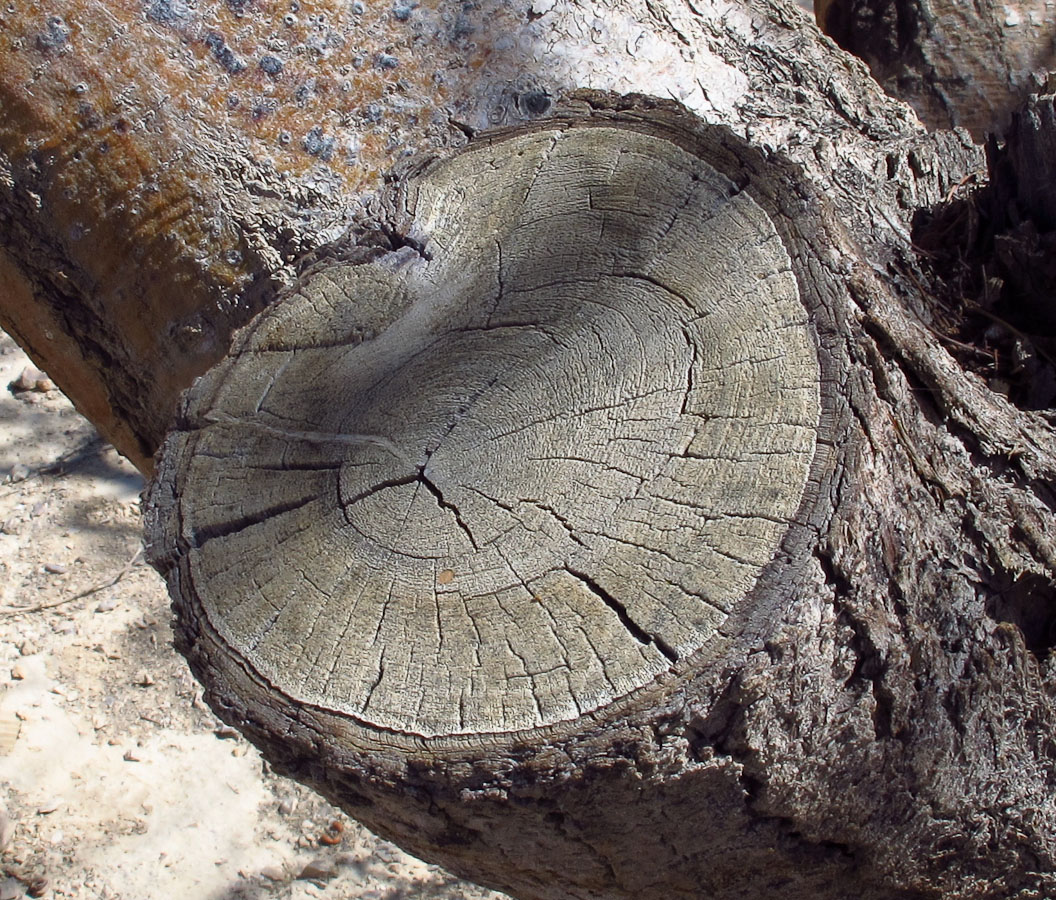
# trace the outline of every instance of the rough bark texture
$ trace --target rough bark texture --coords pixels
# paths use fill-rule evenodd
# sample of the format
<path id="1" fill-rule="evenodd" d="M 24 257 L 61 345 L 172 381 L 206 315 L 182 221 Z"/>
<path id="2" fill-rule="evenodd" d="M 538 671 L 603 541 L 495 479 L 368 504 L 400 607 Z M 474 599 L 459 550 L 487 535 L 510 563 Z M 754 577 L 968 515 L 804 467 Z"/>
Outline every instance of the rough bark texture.
<path id="1" fill-rule="evenodd" d="M 1056 298 L 1053 291 L 1056 280 L 1056 164 L 1056 96 L 1050 93 L 1031 99 L 1015 113 L 1003 147 L 990 146 L 991 188 L 985 195 L 994 244 L 989 276 L 1000 276 L 1000 289 L 990 280 L 991 294 L 997 294 L 997 311 L 1011 320 L 1024 331 L 1049 338 L 1056 337 Z"/>
<path id="2" fill-rule="evenodd" d="M 395 841 L 462 874 L 523 897 L 758 897 L 781 887 L 784 897 L 1029 897 L 1056 888 L 1056 835 L 1050 826 L 1054 749 L 1047 649 L 1024 623 L 1048 604 L 1054 556 L 1049 481 L 1055 471 L 1049 423 L 1019 412 L 964 373 L 882 283 L 826 205 L 791 166 L 767 159 L 723 129 L 702 128 L 684 113 L 631 109 L 619 114 L 594 97 L 590 121 L 615 119 L 678 142 L 739 187 L 779 234 L 814 334 L 821 402 L 818 441 L 799 511 L 776 552 L 735 606 L 736 613 L 684 654 L 671 653 L 656 675 L 600 700 L 595 695 L 578 718 L 538 718 L 536 728 L 510 730 L 504 709 L 453 726 L 422 728 L 421 711 L 436 698 L 422 682 L 469 683 L 472 675 L 431 650 L 441 572 L 475 571 L 475 561 L 436 547 L 483 522 L 480 512 L 462 506 L 459 478 L 436 487 L 433 502 L 403 517 L 407 542 L 396 554 L 426 557 L 429 585 L 381 572 L 407 631 L 379 641 L 430 661 L 425 678 L 369 664 L 376 647 L 369 633 L 349 631 L 340 646 L 371 674 L 313 684 L 313 675 L 276 665 L 265 640 L 246 639 L 241 616 L 259 636 L 289 615 L 304 633 L 306 608 L 349 609 L 352 623 L 369 582 L 354 576 L 344 587 L 326 569 L 305 570 L 320 600 L 303 588 L 274 585 L 263 568 L 230 563 L 245 551 L 224 552 L 209 564 L 208 540 L 237 536 L 274 547 L 274 511 L 244 505 L 282 488 L 236 490 L 237 511 L 193 486 L 216 483 L 232 470 L 212 457 L 229 457 L 223 432 L 241 420 L 244 446 L 269 448 L 276 485 L 299 482 L 281 472 L 304 457 L 303 446 L 362 422 L 310 416 L 293 453 L 273 447 L 275 432 L 247 440 L 260 423 L 259 392 L 239 380 L 243 374 L 265 387 L 254 358 L 282 337 L 315 294 L 314 279 L 348 279 L 336 266 L 309 274 L 293 300 L 249 331 L 232 362 L 205 381 L 188 399 L 151 498 L 151 554 L 166 573 L 180 612 L 180 643 L 222 714 L 264 747 L 268 757 Z M 578 554 L 595 612 L 581 626 L 604 643 L 620 619 L 649 621 L 649 562 L 639 561 L 637 578 L 614 579 L 596 555 L 541 541 L 558 569 Z M 502 623 L 502 590 L 482 591 L 469 618 L 485 625 L 452 641 L 505 660 L 490 676 L 518 681 L 513 643 L 539 637 L 524 615 L 520 624 Z M 316 483 L 299 489 L 324 505 L 406 486 L 427 477 L 374 472 L 374 486 L 345 497 L 349 475 L 317 472 Z M 442 272 L 450 242 L 442 229 L 433 247 L 428 215 L 414 241 Z M 522 580 L 526 596 L 554 611 L 561 595 L 544 577 Z M 371 708 L 372 691 L 411 702 L 382 722 Z M 380 436 L 414 459 L 420 449 L 391 421 Z M 709 491 L 705 479 L 685 478 L 676 497 L 690 506 Z M 555 512 L 594 551 L 575 505 Z M 388 257 L 363 263 L 365 285 L 394 268 Z M 408 531 L 407 519 L 446 519 L 446 528 Z M 335 459 L 355 473 L 366 462 L 345 446 Z M 511 477 L 531 477 L 533 453 L 512 462 Z M 637 636 L 623 623 L 625 646 L 650 647 L 648 628 Z M 679 632 L 665 620 L 654 621 L 653 644 Z M 723 577 L 704 552 L 696 561 L 706 579 Z M 429 417 L 431 394 L 399 418 Z M 722 508 L 699 503 L 697 526 Z M 769 409 L 769 392 L 753 393 L 750 402 Z M 304 561 L 320 555 L 320 544 L 292 557 Z M 559 633 L 583 615 L 560 615 Z M 512 583 L 521 559 L 497 580 Z M 517 281 L 502 279 L 503 291 L 517 292 Z"/>
<path id="3" fill-rule="evenodd" d="M 583 626 L 638 654 L 632 678 L 593 697 L 558 692 L 566 712 L 518 712 L 523 684 L 500 730 L 482 732 L 490 700 L 465 729 L 442 702 L 443 718 L 427 724 L 424 702 L 372 717 L 366 674 L 340 681 L 345 697 L 325 697 L 328 681 L 292 676 L 260 626 L 236 621 L 271 590 L 269 619 L 308 595 L 319 548 L 302 551 L 304 578 L 271 587 L 264 566 L 204 572 L 201 551 L 283 519 L 289 483 L 298 502 L 318 488 L 377 542 L 395 505 L 382 502 L 368 527 L 355 507 L 403 490 L 444 528 L 399 529 L 408 542 L 447 532 L 470 542 L 456 561 L 423 565 L 446 600 L 475 549 L 474 515 L 458 494 L 470 470 L 449 482 L 401 445 L 407 459 L 354 457 L 385 442 L 326 442 L 335 386 L 324 378 L 302 421 L 277 424 L 251 391 L 210 425 L 210 401 L 276 318 L 249 326 L 234 352 L 185 403 L 151 498 L 151 551 L 174 591 L 178 638 L 220 715 L 256 740 L 277 766 L 318 787 L 380 833 L 463 874 L 527 898 L 721 897 L 1024 898 L 1056 893 L 1053 607 L 1055 438 L 1049 417 L 1017 408 L 951 357 L 934 328 L 938 284 L 913 255 L 911 222 L 984 167 L 981 150 L 954 133 L 929 134 L 787 4 L 779 3 L 647 3 L 359 9 L 302 7 L 289 27 L 265 4 L 74 6 L 3 21 L 24 37 L 0 73 L 5 277 L 22 292 L 4 308 L 5 322 L 46 358 L 46 333 L 77 348 L 84 397 L 112 412 L 111 431 L 132 436 L 141 461 L 161 437 L 175 393 L 227 349 L 228 334 L 281 290 L 289 297 L 273 313 L 338 302 L 361 355 L 386 343 L 384 324 L 408 327 L 391 303 L 420 310 L 430 270 L 478 277 L 491 263 L 455 264 L 443 256 L 460 231 L 417 220 L 415 185 L 437 184 L 451 150 L 484 126 L 522 124 L 516 135 L 479 134 L 459 159 L 512 147 L 535 129 L 628 128 L 698 161 L 687 168 L 736 188 L 779 244 L 761 272 L 747 264 L 736 285 L 778 268 L 793 279 L 818 376 L 814 442 L 798 508 L 770 514 L 777 551 L 746 561 L 756 569 L 730 592 L 726 619 L 685 636 L 686 603 L 651 618 L 644 586 L 670 587 L 696 563 L 694 590 L 727 581 L 701 544 L 653 534 L 634 577 L 608 578 L 598 546 L 630 521 L 616 514 L 591 538 L 589 505 L 614 491 L 604 486 L 561 508 L 570 475 L 556 476 L 535 544 L 581 572 L 570 600 L 590 607 Z M 82 138 L 63 84 L 76 96 L 76 67 L 136 45 L 137 66 L 130 91 L 158 91 L 122 133 L 115 81 L 89 81 L 107 115 Z M 355 411 L 374 439 L 409 441 L 431 416 L 450 424 L 462 404 L 433 376 L 439 408 L 423 383 L 421 414 L 377 427 L 387 402 L 411 402 L 399 390 Z M 393 654 L 430 656 L 435 684 L 444 654 L 415 611 L 430 609 L 421 578 L 392 600 L 404 631 L 385 635 Z M 359 56 L 373 69 L 352 108 L 332 113 L 291 73 L 309 58 L 316 88 Z M 671 268 L 651 269 L 635 256 L 632 272 L 655 275 L 665 321 L 687 327 L 686 308 L 671 299 Z M 289 71 L 289 99 L 256 121 L 242 104 Z M 349 269 L 398 292 L 320 290 L 320 281 Z M 413 70 L 442 89 L 400 89 L 400 70 L 410 53 L 438 64 Z M 648 414 L 696 435 L 696 406 L 681 403 Z M 308 21 L 321 37 L 284 57 L 281 34 Z M 332 664 L 360 665 L 370 639 L 350 632 Z M 77 55 L 88 22 L 118 22 L 91 54 Z M 581 86 L 677 97 L 682 108 L 639 97 L 572 92 Z M 152 356 L 171 322 L 188 323 L 188 342 Z M 219 485 L 201 496 L 183 495 L 183 472 L 195 470 Z M 234 506 L 210 510 L 221 480 L 245 485 Z M 405 149 L 431 151 L 396 169 L 384 189 L 380 172 Z M 652 494 L 689 498 L 702 487 L 689 477 Z M 693 339 L 667 356 L 698 376 Z M 629 365 L 604 384 L 621 398 L 637 376 Z M 172 179 L 148 191 L 129 161 Z M 354 142 L 379 163 L 354 169 L 344 149 Z M 744 410 L 784 408 L 764 390 L 746 399 Z M 132 210 L 142 197 L 156 226 L 136 232 Z M 484 640 L 463 629 L 459 641 L 521 640 L 512 624 Z M 248 443 L 266 462 L 251 479 L 241 447 Z M 527 249 L 514 268 L 522 278 L 539 268 Z M 711 508 L 681 524 L 703 535 Z M 211 593 L 205 578 L 231 577 L 233 589 Z M 693 200 L 672 174 L 664 194 Z M 724 298 L 686 294 L 693 311 Z M 347 222 L 353 230 L 333 247 L 318 249 Z M 456 667 L 450 684 L 464 689 L 473 676 Z M 588 317 L 576 335 L 612 328 Z M 787 387 L 780 365 L 762 380 Z M 507 395 L 507 415 L 532 419 Z M 214 101 L 196 104 L 193 78 Z M 464 209 L 462 196 L 428 209 Z M 471 360 L 469 380 L 491 379 Z M 531 497 L 499 497 L 515 510 Z M 226 237 L 209 247 L 210 222 Z M 627 354 L 630 341 L 598 344 Z M 40 102 L 19 102 L 28 83 Z"/>
<path id="4" fill-rule="evenodd" d="M 1056 25 L 1051 4 L 1043 0 L 965 3 L 954 0 L 832 0 L 814 5 L 819 23 L 841 46 L 867 61 L 875 77 L 891 94 L 909 102 L 924 122 L 935 128 L 965 127 L 980 141 L 986 133 L 1003 134 L 1017 105 L 1043 84 L 1047 74 L 1056 68 Z"/>
<path id="5" fill-rule="evenodd" d="M 989 180 L 974 191 L 960 192 L 934 209 L 920 211 L 914 225 L 914 240 L 948 284 L 946 303 L 958 313 L 955 336 L 968 345 L 959 351 L 973 353 L 992 386 L 1014 398 L 1017 403 L 1030 409 L 1050 409 L 1056 406 L 1056 381 L 1052 362 L 1056 355 L 1056 303 L 1052 286 L 1056 283 L 1056 174 L 1056 112 L 1052 93 L 1032 97 L 1014 114 L 1004 142 L 988 141 Z"/>

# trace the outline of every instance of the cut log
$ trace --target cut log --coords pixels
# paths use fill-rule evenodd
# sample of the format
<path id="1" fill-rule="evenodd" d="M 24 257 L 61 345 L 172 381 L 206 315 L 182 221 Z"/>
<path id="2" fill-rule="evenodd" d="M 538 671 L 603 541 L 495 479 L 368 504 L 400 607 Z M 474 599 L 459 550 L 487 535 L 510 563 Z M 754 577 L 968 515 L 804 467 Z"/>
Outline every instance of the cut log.
<path id="1" fill-rule="evenodd" d="M 961 134 L 930 133 L 784 0 L 721 3 L 615 0 L 603 8 L 570 0 L 393 7 L 304 0 L 288 25 L 286 3 L 64 3 L 1 14 L 11 52 L 0 66 L 0 213 L 4 320 L 19 336 L 144 468 L 167 427 L 174 428 L 149 500 L 151 554 L 173 589 L 177 637 L 219 714 L 254 739 L 278 768 L 319 788 L 364 822 L 424 857 L 524 898 L 1018 898 L 1056 895 L 1056 825 L 1053 674 L 1056 440 L 1050 417 L 1017 408 L 945 351 L 936 274 L 917 257 L 910 224 L 984 170 L 982 152 Z M 79 118 L 82 81 L 99 117 Z M 172 414 L 177 393 L 212 368 Z"/>
<path id="2" fill-rule="evenodd" d="M 822 380 L 815 343 L 787 252 L 771 220 L 741 186 L 673 142 L 614 121 L 622 127 L 550 127 L 481 144 L 413 179 L 399 201 L 413 226 L 411 245 L 359 262 L 324 262 L 241 338 L 230 362 L 197 383 L 166 450 L 159 481 L 177 502 L 155 525 L 166 535 L 153 552 L 162 559 L 186 555 L 181 594 L 223 642 L 283 696 L 350 717 L 365 726 L 428 739 L 519 732 L 576 720 L 637 692 L 686 656 L 711 657 L 747 612 L 745 600 L 797 516 L 817 450 Z"/>
<path id="3" fill-rule="evenodd" d="M 873 356 L 875 385 L 861 378 L 878 339 L 940 395 L 975 391 L 942 364 L 937 347 L 886 300 L 835 221 L 793 169 L 675 109 L 592 98 L 594 109 L 562 111 L 542 126 L 485 137 L 454 157 L 404 174 L 374 237 L 337 246 L 238 338 L 231 356 L 187 394 L 149 499 L 149 548 L 177 603 L 177 640 L 221 716 L 251 737 L 276 767 L 310 783 L 378 832 L 464 876 L 526 898 L 758 897 L 780 886 L 784 897 L 977 897 L 1048 884 L 1050 831 L 1033 825 L 1029 852 L 1015 840 L 984 848 L 966 821 L 982 811 L 1010 835 L 1046 797 L 1047 774 L 1016 785 L 1017 813 L 996 813 L 993 800 L 954 811 L 959 796 L 981 789 L 978 752 L 955 737 L 961 716 L 987 717 L 998 691 L 1023 690 L 1038 669 L 1029 649 L 995 620 L 1018 615 L 1019 601 L 997 611 L 957 655 L 940 648 L 977 613 L 969 580 L 934 560 L 951 559 L 963 525 L 934 504 L 966 491 L 989 511 L 974 523 L 1004 552 L 1012 593 L 1052 545 L 1034 530 L 1029 550 L 994 533 L 1000 506 L 1023 522 L 1051 520 L 1043 503 L 1013 485 L 968 488 L 964 459 L 917 406 L 905 376 Z M 1025 680 L 958 686 L 957 668 L 986 661 Z M 1047 449 L 1020 462 L 1052 471 L 1051 436 L 1038 435 Z M 994 428 L 1008 413 L 973 393 L 972 415 L 991 407 Z M 1053 715 L 1024 696 L 1039 730 Z M 1034 725 L 1004 743 L 1006 753 L 1037 732 Z"/>
<path id="4" fill-rule="evenodd" d="M 809 539 L 829 513 L 837 364 L 819 349 L 818 328 L 830 331 L 832 276 L 810 276 L 805 260 L 818 258 L 799 231 L 809 222 L 778 212 L 763 162 L 723 130 L 695 131 L 688 117 L 657 111 L 637 115 L 595 114 L 495 136 L 407 178 L 395 200 L 389 234 L 400 234 L 399 248 L 341 247 L 240 336 L 229 360 L 199 381 L 185 400 L 150 499 L 150 553 L 179 599 L 179 643 L 218 706 L 259 741 L 273 762 L 306 775 L 347 808 L 427 857 L 443 846 L 445 862 L 476 879 L 532 897 L 723 895 L 736 880 L 739 892 L 781 877 L 813 896 L 851 869 L 839 852 L 803 857 L 795 846 L 776 855 L 773 828 L 746 835 L 743 785 L 730 760 L 702 759 L 665 789 L 688 815 L 656 831 L 630 809 L 655 819 L 640 782 L 659 762 L 657 745 L 637 759 L 659 704 L 678 732 L 707 717 L 699 706 L 675 712 L 687 682 L 715 677 L 711 662 L 740 654 L 802 578 Z M 635 861 L 631 840 L 662 855 L 663 884 Z M 590 845 L 590 861 L 552 878 Z M 697 821 L 709 807 L 724 810 L 716 821 Z"/>

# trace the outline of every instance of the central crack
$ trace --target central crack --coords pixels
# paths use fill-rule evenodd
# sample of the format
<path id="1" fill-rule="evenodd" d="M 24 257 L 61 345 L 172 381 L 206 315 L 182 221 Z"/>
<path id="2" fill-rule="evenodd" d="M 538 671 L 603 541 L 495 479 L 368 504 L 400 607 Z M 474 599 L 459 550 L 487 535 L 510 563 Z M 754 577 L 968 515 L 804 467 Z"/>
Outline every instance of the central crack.
<path id="1" fill-rule="evenodd" d="M 481 550 L 471 530 L 462 518 L 459 510 L 456 505 L 445 499 L 443 493 L 439 488 L 425 473 L 425 466 L 421 466 L 415 480 L 426 488 L 435 498 L 440 508 L 451 513 L 456 523 L 465 534 L 476 552 Z"/>
<path id="2" fill-rule="evenodd" d="M 479 551 L 480 547 L 472 531 L 463 518 L 457 505 L 448 500 L 438 485 L 425 473 L 428 463 L 418 467 L 413 474 L 384 480 L 356 494 L 343 503 L 342 507 L 347 516 L 348 510 L 357 503 L 388 489 L 411 485 L 421 485 L 434 497 L 439 507 L 452 515 L 457 525 L 465 534 L 475 551 Z"/>

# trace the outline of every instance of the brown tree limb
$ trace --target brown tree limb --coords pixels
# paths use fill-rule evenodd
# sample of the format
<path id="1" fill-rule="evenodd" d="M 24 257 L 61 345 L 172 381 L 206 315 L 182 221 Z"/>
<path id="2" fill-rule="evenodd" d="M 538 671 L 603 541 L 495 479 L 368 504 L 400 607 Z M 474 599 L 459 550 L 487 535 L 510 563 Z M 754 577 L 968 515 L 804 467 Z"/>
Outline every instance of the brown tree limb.
<path id="1" fill-rule="evenodd" d="M 1056 890 L 1053 725 L 1053 427 L 1045 416 L 1019 409 L 951 356 L 937 337 L 940 284 L 911 239 L 915 220 L 984 168 L 981 151 L 959 134 L 930 134 L 786 2 L 577 4 L 302 8 L 290 26 L 267 5 L 150 3 L 107 11 L 91 5 L 20 23 L 21 54 L 0 80 L 4 247 L 23 281 L 26 309 L 4 308 L 29 341 L 58 326 L 96 383 L 85 395 L 108 407 L 143 465 L 167 426 L 172 430 L 150 498 L 150 553 L 174 594 L 177 638 L 219 715 L 256 741 L 272 762 L 418 854 L 525 898 L 735 897 L 996 898 L 1044 896 Z M 62 90 L 112 50 L 106 71 L 136 73 L 92 102 L 107 115 L 67 156 L 62 139 L 79 133 Z M 78 57 L 82 13 L 110 34 Z M 213 359 L 220 359 L 171 414 L 174 395 Z M 259 95 L 284 98 L 257 119 L 243 104 Z M 37 83 L 40 110 L 16 92 Z M 259 306 L 264 314 L 228 340 Z"/>

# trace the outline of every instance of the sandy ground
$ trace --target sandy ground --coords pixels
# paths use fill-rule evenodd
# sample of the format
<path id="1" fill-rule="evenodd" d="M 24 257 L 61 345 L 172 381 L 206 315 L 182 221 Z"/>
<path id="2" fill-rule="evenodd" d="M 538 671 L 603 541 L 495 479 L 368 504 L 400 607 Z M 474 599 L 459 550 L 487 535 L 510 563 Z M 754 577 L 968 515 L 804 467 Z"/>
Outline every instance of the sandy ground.
<path id="1" fill-rule="evenodd" d="M 503 896 L 459 881 L 380 840 L 308 790 L 269 772 L 256 750 L 211 715 L 183 661 L 171 647 L 168 601 L 161 580 L 140 556 L 140 475 L 100 439 L 57 390 L 13 391 L 7 387 L 31 364 L 7 336 L 0 333 L 0 851 L 0 900 L 35 897 L 87 900 L 210 900 L 455 898 L 501 900 Z"/>

